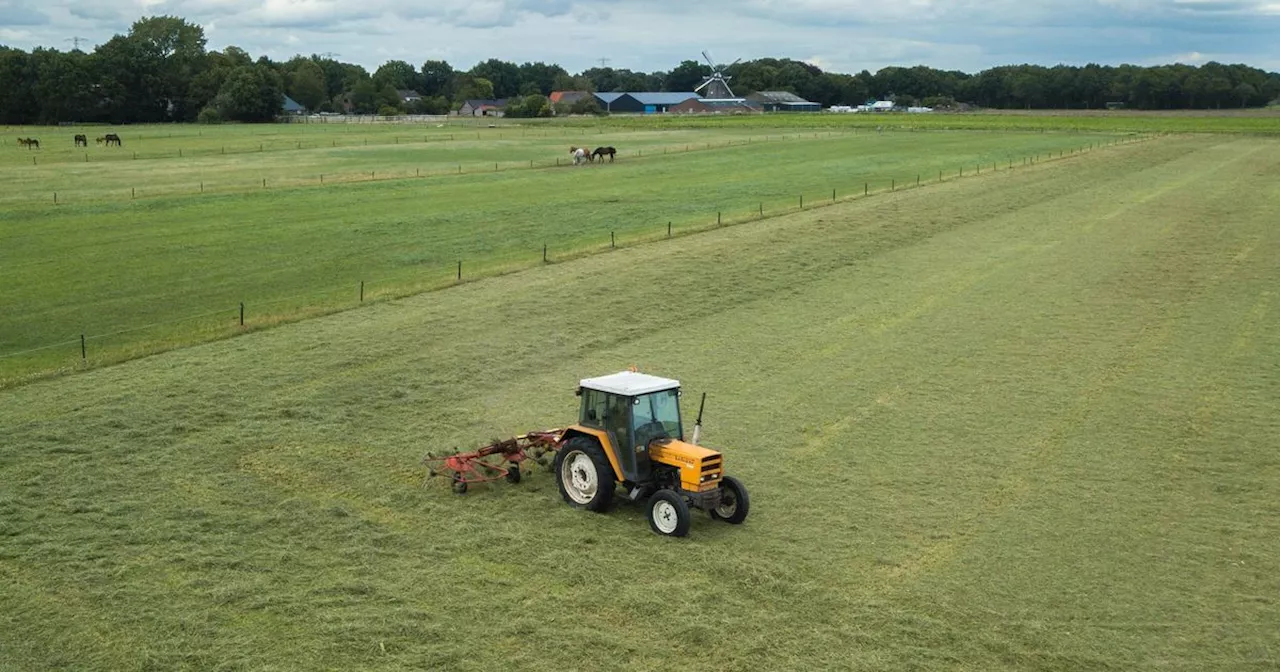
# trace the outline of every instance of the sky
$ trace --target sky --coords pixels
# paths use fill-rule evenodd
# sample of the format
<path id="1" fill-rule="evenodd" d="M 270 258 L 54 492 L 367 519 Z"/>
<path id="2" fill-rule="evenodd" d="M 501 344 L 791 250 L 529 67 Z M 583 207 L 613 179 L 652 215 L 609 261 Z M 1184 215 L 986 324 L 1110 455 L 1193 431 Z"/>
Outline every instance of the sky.
<path id="1" fill-rule="evenodd" d="M 572 73 L 603 65 L 647 72 L 670 69 L 707 49 L 718 63 L 767 57 L 787 57 L 812 63 L 828 71 L 849 73 L 886 67 L 919 65 L 970 72 L 1007 64 L 1164 64 L 1241 63 L 1280 72 L 1280 0 L 198 0 L 0 0 L 0 44 L 28 50 L 38 46 L 70 50 L 77 39 L 85 51 L 128 29 L 140 16 L 176 15 L 204 27 L 210 51 L 233 45 L 281 61 L 295 54 L 323 54 L 373 70 L 393 58 L 419 65 L 426 60 L 445 60 L 462 71 L 487 58 L 558 63 Z"/>

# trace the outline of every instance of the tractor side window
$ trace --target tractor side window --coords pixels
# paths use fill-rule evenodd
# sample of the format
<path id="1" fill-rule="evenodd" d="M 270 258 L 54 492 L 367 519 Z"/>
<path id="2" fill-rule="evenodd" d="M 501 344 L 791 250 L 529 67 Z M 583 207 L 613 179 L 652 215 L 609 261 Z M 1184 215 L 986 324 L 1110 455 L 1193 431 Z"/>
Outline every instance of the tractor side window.
<path id="1" fill-rule="evenodd" d="M 602 392 L 593 390 L 585 390 L 582 396 L 583 401 L 582 424 L 590 427 L 599 428 L 603 428 L 606 409 L 606 394 Z"/>

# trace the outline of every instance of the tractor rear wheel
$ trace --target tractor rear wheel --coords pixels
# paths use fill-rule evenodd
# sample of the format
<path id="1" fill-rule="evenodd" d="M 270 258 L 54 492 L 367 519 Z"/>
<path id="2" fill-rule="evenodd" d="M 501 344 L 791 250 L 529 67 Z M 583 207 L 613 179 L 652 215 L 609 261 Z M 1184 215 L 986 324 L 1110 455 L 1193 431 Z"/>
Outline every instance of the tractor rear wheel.
<path id="1" fill-rule="evenodd" d="M 451 486 L 454 493 L 461 495 L 466 493 L 468 489 L 468 483 L 461 474 L 456 472 L 452 475 L 451 482 Z"/>
<path id="2" fill-rule="evenodd" d="M 605 511 L 612 502 L 615 486 L 614 472 L 598 442 L 588 437 L 578 436 L 568 440 L 555 456 L 554 467 L 558 488 L 564 500 L 572 506 L 598 512 Z"/>
<path id="3" fill-rule="evenodd" d="M 521 479 L 520 465 L 517 463 L 512 463 L 508 468 L 505 478 L 508 483 L 515 484 L 520 483 Z"/>
<path id="4" fill-rule="evenodd" d="M 749 499 L 746 488 L 737 478 L 726 476 L 721 479 L 721 500 L 719 505 L 709 511 L 710 516 L 714 519 L 734 524 L 741 524 L 747 516 L 749 509 Z"/>
<path id="5" fill-rule="evenodd" d="M 691 521 L 690 511 L 685 500 L 672 490 L 662 489 L 653 494 L 648 503 L 648 516 L 650 525 L 654 532 L 666 536 L 682 537 L 687 535 Z"/>

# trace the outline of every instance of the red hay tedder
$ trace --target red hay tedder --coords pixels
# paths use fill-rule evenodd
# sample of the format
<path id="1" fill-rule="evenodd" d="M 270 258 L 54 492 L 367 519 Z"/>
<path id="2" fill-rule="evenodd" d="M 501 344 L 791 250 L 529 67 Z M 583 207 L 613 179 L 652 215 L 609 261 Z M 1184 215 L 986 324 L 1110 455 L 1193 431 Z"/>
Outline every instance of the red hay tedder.
<path id="1" fill-rule="evenodd" d="M 459 494 L 466 493 L 470 484 L 495 481 L 504 478 L 511 483 L 519 483 L 521 475 L 520 468 L 521 463 L 531 458 L 536 460 L 559 446 L 562 430 L 553 430 L 532 432 L 512 438 L 492 443 L 475 451 L 441 456 L 427 455 L 422 461 L 429 469 L 428 479 L 440 475 L 448 477 L 453 491 Z"/>

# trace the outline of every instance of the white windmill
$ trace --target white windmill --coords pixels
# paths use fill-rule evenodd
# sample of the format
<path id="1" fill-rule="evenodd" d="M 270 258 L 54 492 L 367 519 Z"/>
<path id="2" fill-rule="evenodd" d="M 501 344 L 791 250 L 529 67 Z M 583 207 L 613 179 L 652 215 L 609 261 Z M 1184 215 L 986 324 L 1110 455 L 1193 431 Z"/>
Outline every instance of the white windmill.
<path id="1" fill-rule="evenodd" d="M 732 78 L 724 74 L 724 70 L 738 63 L 741 58 L 726 66 L 716 64 L 704 49 L 702 55 L 712 69 L 712 74 L 704 79 L 702 83 L 693 90 L 700 93 L 705 88 L 703 95 L 705 99 L 718 99 L 723 100 L 736 98 L 728 84 L 728 80 Z"/>

